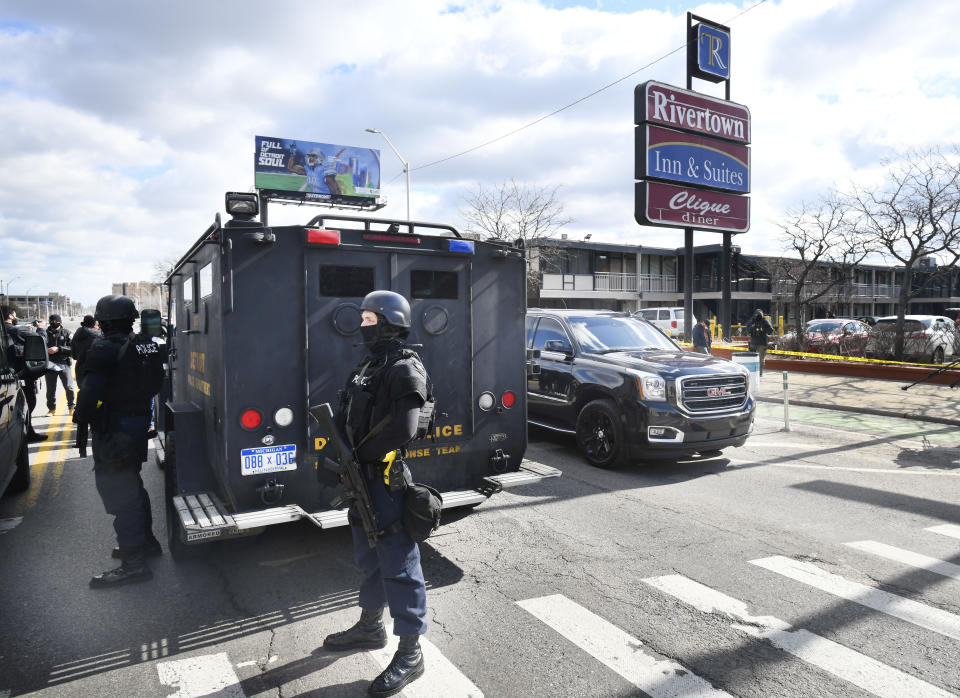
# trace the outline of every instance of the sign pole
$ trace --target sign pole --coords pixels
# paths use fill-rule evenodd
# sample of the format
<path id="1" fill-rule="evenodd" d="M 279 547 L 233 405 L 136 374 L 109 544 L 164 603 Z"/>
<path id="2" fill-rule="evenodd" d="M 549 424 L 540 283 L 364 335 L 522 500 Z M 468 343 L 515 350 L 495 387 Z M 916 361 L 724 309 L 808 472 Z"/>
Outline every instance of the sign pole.
<path id="1" fill-rule="evenodd" d="M 684 258 L 684 333 L 685 341 L 692 341 L 692 320 L 693 314 L 692 310 L 693 296 L 694 270 L 694 256 L 693 247 L 694 232 L 692 228 L 684 228 L 685 239 Z"/>
<path id="2" fill-rule="evenodd" d="M 730 339 L 731 309 L 731 279 L 732 275 L 731 252 L 731 244 L 732 234 L 724 231 L 721 264 L 721 288 L 720 319 L 722 326 L 722 335 L 724 339 Z"/>
<path id="3" fill-rule="evenodd" d="M 687 226 L 684 230 L 685 247 L 684 252 L 684 335 L 685 341 L 692 342 L 693 295 L 694 265 L 694 229 Z M 692 72 L 687 68 L 686 75 L 686 90 L 692 90 Z M 688 10 L 687 15 L 687 35 L 689 38 L 693 15 Z"/>

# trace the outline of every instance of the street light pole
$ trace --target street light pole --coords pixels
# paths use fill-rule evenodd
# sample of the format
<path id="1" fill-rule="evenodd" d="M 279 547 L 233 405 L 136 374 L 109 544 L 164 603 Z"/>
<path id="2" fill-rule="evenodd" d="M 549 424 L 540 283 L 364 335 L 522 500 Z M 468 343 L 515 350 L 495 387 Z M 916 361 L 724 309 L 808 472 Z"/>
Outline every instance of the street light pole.
<path id="1" fill-rule="evenodd" d="M 410 212 L 410 171 L 408 162 L 403 157 L 396 148 L 385 133 L 377 129 L 366 128 L 365 131 L 372 133 L 379 134 L 384 137 L 385 140 L 401 162 L 404 168 L 406 176 L 406 194 L 407 216 L 407 220 L 411 221 Z"/>

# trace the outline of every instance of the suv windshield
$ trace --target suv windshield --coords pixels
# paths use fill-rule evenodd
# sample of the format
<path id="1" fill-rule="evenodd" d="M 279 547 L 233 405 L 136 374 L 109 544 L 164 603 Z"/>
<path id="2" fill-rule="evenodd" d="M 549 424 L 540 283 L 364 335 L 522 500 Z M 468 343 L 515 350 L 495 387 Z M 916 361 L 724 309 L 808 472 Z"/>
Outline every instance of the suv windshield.
<path id="1" fill-rule="evenodd" d="M 584 352 L 592 353 L 657 349 L 677 350 L 677 346 L 659 331 L 645 322 L 628 317 L 594 316 L 575 316 L 566 318 Z"/>

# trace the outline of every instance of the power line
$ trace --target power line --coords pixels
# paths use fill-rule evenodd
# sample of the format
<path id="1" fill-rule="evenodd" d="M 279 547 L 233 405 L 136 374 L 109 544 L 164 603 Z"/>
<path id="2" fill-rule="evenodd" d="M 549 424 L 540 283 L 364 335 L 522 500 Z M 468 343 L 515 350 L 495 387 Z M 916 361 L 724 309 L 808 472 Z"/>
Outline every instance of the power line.
<path id="1" fill-rule="evenodd" d="M 462 156 L 478 150 L 510 137 L 581 103 L 647 69 L 653 66 L 687 47 L 687 42 L 664 54 L 645 65 L 618 79 L 574 101 L 513 130 L 490 140 L 457 153 L 426 164 L 411 168 L 411 171 L 422 170 Z M 768 0 L 759 0 L 755 4 L 726 21 L 725 24 L 729 24 L 766 2 Z M 399 173 L 386 183 L 389 184 L 398 178 L 403 172 Z"/>

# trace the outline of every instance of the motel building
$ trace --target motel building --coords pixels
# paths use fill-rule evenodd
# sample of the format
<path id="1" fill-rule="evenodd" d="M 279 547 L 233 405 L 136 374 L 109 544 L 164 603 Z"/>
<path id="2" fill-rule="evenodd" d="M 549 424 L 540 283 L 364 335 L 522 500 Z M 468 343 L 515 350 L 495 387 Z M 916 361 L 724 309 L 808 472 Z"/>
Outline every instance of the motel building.
<path id="1" fill-rule="evenodd" d="M 535 282 L 532 278 L 528 288 L 528 306 L 542 308 L 601 309 L 631 312 L 641 308 L 684 306 L 684 248 L 660 248 L 575 240 L 562 236 L 528 242 L 528 257 L 533 268 L 539 270 Z M 743 254 L 738 246 L 733 246 L 731 258 L 731 320 L 733 324 L 745 323 L 758 307 L 775 320 L 780 316 L 792 317 L 793 283 L 777 277 L 776 264 L 780 258 Z M 829 310 L 837 317 L 883 316 L 895 314 L 903 272 L 892 266 L 860 264 L 813 305 L 813 317 L 824 317 Z M 718 316 L 720 305 L 722 244 L 695 246 L 693 258 L 693 311 L 698 320 Z M 948 308 L 960 307 L 960 273 L 956 272 L 931 286 L 924 295 L 910 302 L 908 314 L 941 314 Z M 806 294 L 822 291 L 822 284 L 807 283 Z M 923 260 L 918 275 L 933 267 L 935 260 Z"/>

